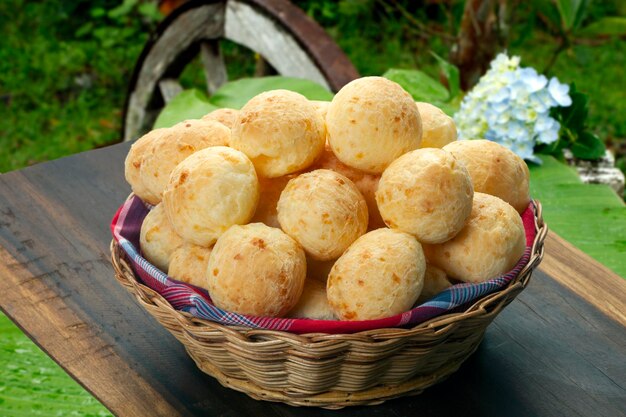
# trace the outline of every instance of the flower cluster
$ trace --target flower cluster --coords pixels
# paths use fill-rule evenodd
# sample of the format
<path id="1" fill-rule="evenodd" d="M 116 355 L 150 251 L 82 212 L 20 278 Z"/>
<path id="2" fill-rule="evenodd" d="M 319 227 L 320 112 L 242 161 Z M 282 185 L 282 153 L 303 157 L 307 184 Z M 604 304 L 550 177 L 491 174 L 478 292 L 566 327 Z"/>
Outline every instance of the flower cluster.
<path id="1" fill-rule="evenodd" d="M 520 57 L 508 57 L 508 55 L 501 53 L 491 62 L 490 68 L 475 87 L 464 97 L 460 109 L 454 116 L 458 129 L 459 139 L 488 139 L 504 145 L 526 160 L 538 161 L 533 152 L 534 144 L 549 144 L 558 140 L 560 125 L 554 118 L 550 117 L 550 108 L 557 106 L 568 107 L 572 102 L 569 93 L 569 86 L 561 83 L 554 77 L 549 80 L 532 68 L 520 67 Z"/>

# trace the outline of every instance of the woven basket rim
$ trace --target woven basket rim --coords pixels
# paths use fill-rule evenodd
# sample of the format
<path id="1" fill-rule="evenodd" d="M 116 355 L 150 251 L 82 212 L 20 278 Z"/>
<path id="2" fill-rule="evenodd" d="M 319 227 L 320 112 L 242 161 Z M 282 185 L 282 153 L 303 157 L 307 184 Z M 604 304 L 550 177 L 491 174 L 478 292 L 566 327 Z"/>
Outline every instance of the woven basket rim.
<path id="1" fill-rule="evenodd" d="M 510 293 L 519 293 L 527 286 L 532 272 L 542 260 L 544 253 L 544 242 L 548 232 L 548 227 L 543 220 L 541 203 L 537 200 L 532 200 L 536 235 L 532 245 L 529 261 L 514 279 L 505 286 L 476 300 L 463 311 L 444 314 L 407 328 L 403 327 L 392 327 L 373 329 L 350 333 L 307 333 L 297 334 L 292 332 L 223 324 L 194 316 L 189 313 L 174 309 L 164 297 L 138 280 L 121 246 L 113 238 L 110 245 L 112 263 L 116 272 L 116 277 L 121 284 L 134 294 L 141 303 L 167 310 L 190 334 L 196 334 L 201 328 L 218 329 L 225 332 L 231 337 L 239 339 L 240 343 L 247 339 L 256 345 L 265 340 L 273 340 L 277 338 L 290 343 L 313 343 L 318 344 L 326 341 L 339 339 L 344 340 L 371 342 L 373 340 L 382 341 L 422 334 L 435 334 L 442 336 L 454 331 L 457 322 L 473 317 L 488 315 L 492 311 L 500 312 L 497 305 L 506 300 Z"/>

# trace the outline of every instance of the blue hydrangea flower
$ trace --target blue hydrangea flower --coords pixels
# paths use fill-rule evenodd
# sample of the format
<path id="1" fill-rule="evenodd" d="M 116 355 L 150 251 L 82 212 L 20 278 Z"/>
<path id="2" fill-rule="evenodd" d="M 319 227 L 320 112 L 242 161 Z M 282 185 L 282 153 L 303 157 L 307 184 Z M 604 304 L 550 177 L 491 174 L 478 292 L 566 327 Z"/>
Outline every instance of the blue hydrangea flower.
<path id="1" fill-rule="evenodd" d="M 559 106 L 563 107 L 567 107 L 571 105 L 572 101 L 569 95 L 569 85 L 559 83 L 555 76 L 550 81 L 548 87 L 548 91 L 553 99 L 557 102 Z"/>
<path id="2" fill-rule="evenodd" d="M 538 162 L 540 160 L 533 155 L 534 144 L 549 144 L 558 140 L 560 124 L 550 116 L 550 108 L 557 106 L 570 106 L 569 85 L 562 84 L 554 77 L 549 80 L 532 68 L 520 66 L 520 57 L 509 57 L 502 52 L 490 64 L 490 68 L 475 87 L 465 96 L 458 111 L 454 117 L 457 126 L 459 139 L 477 139 L 484 138 L 504 145 L 526 160 Z"/>
<path id="3" fill-rule="evenodd" d="M 520 68 L 518 72 L 519 79 L 525 84 L 527 88 L 529 93 L 533 93 L 538 91 L 544 88 L 548 82 L 547 78 L 545 76 L 538 74 L 534 68 Z"/>

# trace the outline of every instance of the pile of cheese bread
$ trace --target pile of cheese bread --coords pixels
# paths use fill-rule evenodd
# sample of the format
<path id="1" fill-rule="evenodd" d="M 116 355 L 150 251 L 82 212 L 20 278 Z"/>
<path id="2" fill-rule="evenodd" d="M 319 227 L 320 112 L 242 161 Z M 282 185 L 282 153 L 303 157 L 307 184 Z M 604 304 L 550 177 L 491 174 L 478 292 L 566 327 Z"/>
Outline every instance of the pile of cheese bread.
<path id="1" fill-rule="evenodd" d="M 504 146 L 485 140 L 457 141 L 455 122 L 438 108 L 427 103 L 416 103 L 400 85 L 381 77 L 364 77 L 345 85 L 330 102 L 311 101 L 297 93 L 285 90 L 268 91 L 253 97 L 241 110 L 219 109 L 198 120 L 186 120 L 170 128 L 153 130 L 134 142 L 125 160 L 125 175 L 135 195 L 153 207 L 143 222 L 140 239 L 142 255 L 173 278 L 206 289 L 215 305 L 229 311 L 257 316 L 347 320 L 366 320 L 391 316 L 408 310 L 457 282 L 480 282 L 510 271 L 524 252 L 526 240 L 520 215 L 529 205 L 529 171 L 524 161 Z"/>

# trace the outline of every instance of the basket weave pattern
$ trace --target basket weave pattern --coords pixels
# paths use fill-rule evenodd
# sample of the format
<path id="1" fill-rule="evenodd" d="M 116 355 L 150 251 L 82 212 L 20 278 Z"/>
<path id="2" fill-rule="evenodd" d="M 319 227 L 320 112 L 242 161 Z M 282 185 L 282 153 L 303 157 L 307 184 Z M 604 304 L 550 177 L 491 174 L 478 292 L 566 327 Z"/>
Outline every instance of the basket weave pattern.
<path id="1" fill-rule="evenodd" d="M 533 271 L 542 259 L 547 228 L 542 219 L 540 203 L 535 202 L 535 221 L 536 235 L 528 264 L 507 287 L 483 297 L 461 311 L 440 316 L 410 328 L 385 328 L 350 334 L 312 334 L 298 335 L 285 332 L 224 325 L 194 317 L 187 313 L 176 310 L 159 294 L 138 281 L 123 251 L 114 240 L 111 244 L 112 261 L 117 280 L 135 296 L 139 303 L 180 341 L 201 370 L 217 379 L 221 384 L 259 399 L 284 402 L 292 405 L 340 408 L 350 405 L 373 405 L 398 396 L 417 394 L 453 373 L 475 351 L 482 339 L 486 328 L 502 309 L 526 287 Z"/>

